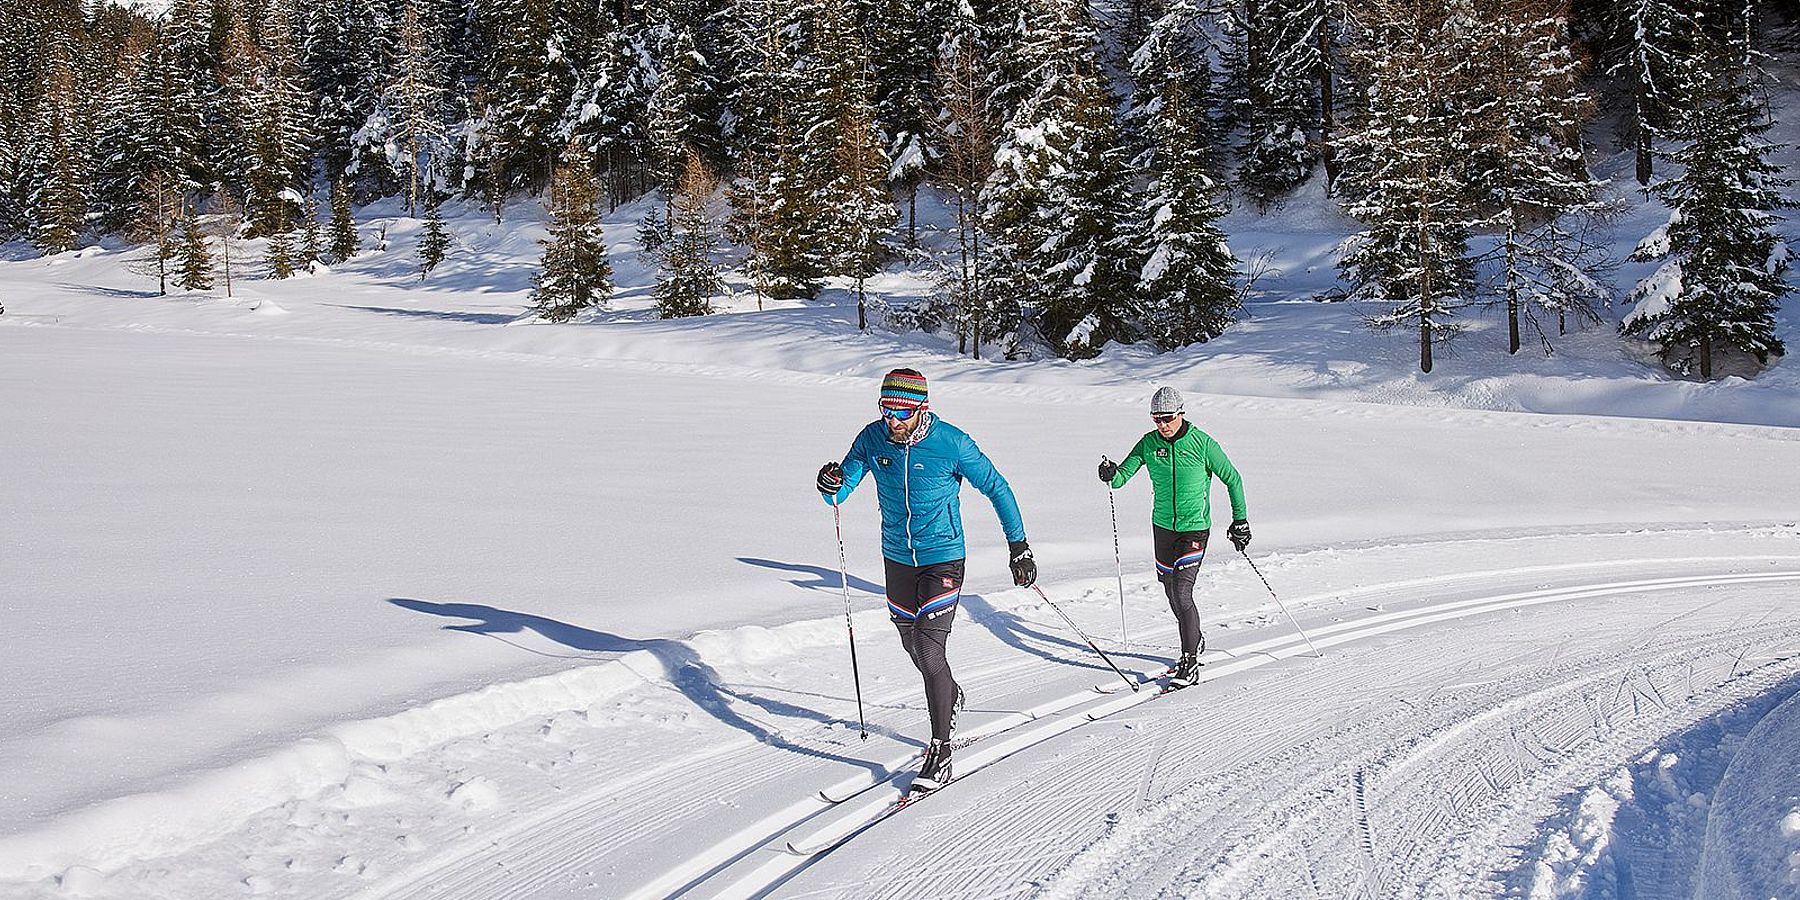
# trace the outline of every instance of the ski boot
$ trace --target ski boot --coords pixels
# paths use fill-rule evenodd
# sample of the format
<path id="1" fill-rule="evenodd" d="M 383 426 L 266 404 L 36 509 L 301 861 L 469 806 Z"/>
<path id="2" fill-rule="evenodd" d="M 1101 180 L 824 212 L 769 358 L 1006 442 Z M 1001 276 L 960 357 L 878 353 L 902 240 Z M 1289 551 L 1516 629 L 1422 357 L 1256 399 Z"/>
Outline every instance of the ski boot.
<path id="1" fill-rule="evenodd" d="M 935 790 L 947 783 L 953 778 L 951 762 L 951 747 L 948 740 L 932 739 L 925 751 L 921 766 L 910 787 L 911 792 L 920 793 Z"/>
<path id="2" fill-rule="evenodd" d="M 1197 680 L 1199 664 L 1196 654 L 1183 654 L 1178 661 L 1170 675 L 1168 682 L 1168 689 L 1179 689 L 1192 685 Z"/>

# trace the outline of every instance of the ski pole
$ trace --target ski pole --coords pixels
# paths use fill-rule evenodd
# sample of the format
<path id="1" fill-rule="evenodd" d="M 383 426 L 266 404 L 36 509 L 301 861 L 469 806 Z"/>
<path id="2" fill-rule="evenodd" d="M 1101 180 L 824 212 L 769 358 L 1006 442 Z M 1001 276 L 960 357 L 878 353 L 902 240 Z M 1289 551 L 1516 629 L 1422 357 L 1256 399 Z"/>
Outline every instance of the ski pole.
<path id="1" fill-rule="evenodd" d="M 1113 541 L 1115 550 L 1115 570 L 1117 575 L 1120 604 L 1121 639 L 1126 650 L 1130 649 L 1126 626 L 1125 600 L 1122 576 L 1122 565 L 1119 534 L 1116 513 L 1116 504 L 1111 487 L 1107 486 L 1107 493 L 1111 517 Z M 1109 461 L 1103 455 L 1103 462 Z"/>
<path id="2" fill-rule="evenodd" d="M 1247 552 L 1240 548 L 1239 552 L 1245 558 L 1271 595 L 1309 646 L 1315 658 L 1322 658 L 1322 654 L 1318 651 L 1304 631 L 1288 610 L 1285 605 L 1255 564 L 1253 559 L 1248 556 Z"/>
<path id="3" fill-rule="evenodd" d="M 1091 650 L 1101 657 L 1112 670 L 1122 678 L 1131 688 L 1135 692 L 1140 691 L 1140 685 L 1128 676 L 1102 651 L 1095 644 L 1058 605 L 1047 596 L 1040 586 L 1034 584 L 1033 588 L 1063 619 L 1073 631 L 1085 641 Z"/>
<path id="4" fill-rule="evenodd" d="M 841 507 L 833 502 L 834 521 L 840 558 L 840 576 L 846 615 L 846 622 L 859 720 L 860 739 L 867 741 L 868 737 L 860 687 L 860 677 L 855 644 L 847 575 L 847 565 L 841 525 Z"/>

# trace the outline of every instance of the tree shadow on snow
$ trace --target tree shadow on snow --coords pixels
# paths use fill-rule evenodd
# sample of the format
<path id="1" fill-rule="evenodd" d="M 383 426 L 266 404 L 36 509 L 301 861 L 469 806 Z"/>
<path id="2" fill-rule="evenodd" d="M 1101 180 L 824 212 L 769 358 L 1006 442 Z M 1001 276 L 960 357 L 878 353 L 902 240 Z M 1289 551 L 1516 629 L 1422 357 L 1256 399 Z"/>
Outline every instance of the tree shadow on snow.
<path id="1" fill-rule="evenodd" d="M 488 325 L 503 325 L 519 320 L 524 313 L 484 313 L 412 309 L 359 305 L 337 304 L 323 304 L 343 308 L 399 317 L 420 318 Z"/>
<path id="2" fill-rule="evenodd" d="M 717 671 L 703 661 L 697 652 L 684 642 L 660 638 L 638 639 L 586 628 L 540 616 L 478 604 L 433 602 L 408 598 L 389 598 L 388 602 L 405 609 L 438 616 L 477 620 L 469 623 L 442 626 L 446 630 L 488 636 L 531 653 L 559 658 L 606 659 L 599 656 L 574 656 L 546 653 L 507 639 L 504 635 L 532 632 L 570 648 L 592 654 L 621 654 L 646 650 L 658 660 L 670 685 L 719 721 L 744 732 L 761 743 L 807 756 L 850 764 L 870 771 L 880 778 L 891 773 L 877 762 L 847 757 L 792 742 L 783 735 L 741 715 L 732 705 L 733 700 L 750 704 L 770 714 L 848 728 L 856 724 L 807 708 L 727 686 Z M 909 740 L 882 730 L 884 734 L 902 741 Z"/>
<path id="3" fill-rule="evenodd" d="M 738 557 L 738 561 L 746 564 L 775 570 L 802 574 L 810 577 L 803 579 L 789 579 L 789 583 L 801 588 L 811 590 L 826 590 L 837 592 L 841 590 L 844 582 L 839 570 L 804 564 L 782 562 L 758 558 Z M 885 596 L 885 587 L 852 575 L 849 579 L 849 586 L 855 590 L 878 596 Z"/>

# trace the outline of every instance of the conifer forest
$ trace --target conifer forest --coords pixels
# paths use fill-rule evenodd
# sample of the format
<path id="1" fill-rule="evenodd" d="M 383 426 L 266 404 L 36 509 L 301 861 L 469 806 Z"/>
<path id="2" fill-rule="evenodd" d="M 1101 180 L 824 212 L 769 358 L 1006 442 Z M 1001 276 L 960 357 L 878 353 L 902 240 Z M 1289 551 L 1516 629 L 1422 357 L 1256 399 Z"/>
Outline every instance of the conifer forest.
<path id="1" fill-rule="evenodd" d="M 563 322 L 605 305 L 613 284 L 599 222 L 610 209 L 654 194 L 639 235 L 660 257 L 655 308 L 666 317 L 706 315 L 729 274 L 768 298 L 810 298 L 832 277 L 854 287 L 861 326 L 880 322 L 951 333 L 964 354 L 1092 356 L 1113 341 L 1171 349 L 1210 340 L 1234 324 L 1257 273 L 1219 223 L 1230 209 L 1274 209 L 1311 183 L 1359 229 L 1343 246 L 1336 290 L 1306 300 L 1354 301 L 1363 325 L 1405 333 L 1426 373 L 1471 306 L 1499 312 L 1510 352 L 1531 352 L 1625 304 L 1621 337 L 1652 342 L 1675 373 L 1710 379 L 1722 358 L 1766 364 L 1783 353 L 1774 316 L 1789 287 L 1778 223 L 1792 196 L 1772 138 L 1771 75 L 1793 65 L 1800 39 L 1800 3 L 1745 0 L 566 0 L 40 0 L 0 5 L 0 237 L 53 255 L 107 239 L 142 245 L 144 271 L 158 291 L 208 290 L 233 277 L 279 278 L 359 252 L 355 209 L 385 199 L 426 223 L 418 258 L 422 277 L 456 249 L 444 234 L 445 203 L 506 223 L 525 203 L 541 203 L 551 223 L 531 301 L 545 321 Z M 1662 264 L 1624 292 L 1606 274 L 1620 263 L 1601 238 L 1623 193 L 1666 204 L 1669 224 L 1638 240 L 1632 259 Z M 929 300 L 882 310 L 862 280 L 905 258 L 938 272 Z M 919 204 L 928 195 L 952 212 L 925 243 Z M 1634 184 L 1595 175 L 1594 159 L 1624 154 Z M 261 239 L 256 256 L 232 258 L 234 241 Z"/>

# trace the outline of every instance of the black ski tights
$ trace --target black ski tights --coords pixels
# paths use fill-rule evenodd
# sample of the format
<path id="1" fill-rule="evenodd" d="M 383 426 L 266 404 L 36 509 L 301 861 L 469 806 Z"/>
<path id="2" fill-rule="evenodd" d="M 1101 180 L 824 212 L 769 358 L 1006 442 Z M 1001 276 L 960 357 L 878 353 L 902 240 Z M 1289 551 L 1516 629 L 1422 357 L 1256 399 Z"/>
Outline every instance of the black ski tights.
<path id="1" fill-rule="evenodd" d="M 1191 566 L 1161 576 L 1170 607 L 1177 620 L 1182 655 L 1194 654 L 1199 646 L 1201 632 L 1200 619 L 1193 597 L 1199 566 Z"/>
<path id="2" fill-rule="evenodd" d="M 934 739 L 946 740 L 950 738 L 952 711 L 958 689 L 946 658 L 947 643 L 950 633 L 949 629 L 921 628 L 909 622 L 895 622 L 904 648 L 922 675 Z"/>

